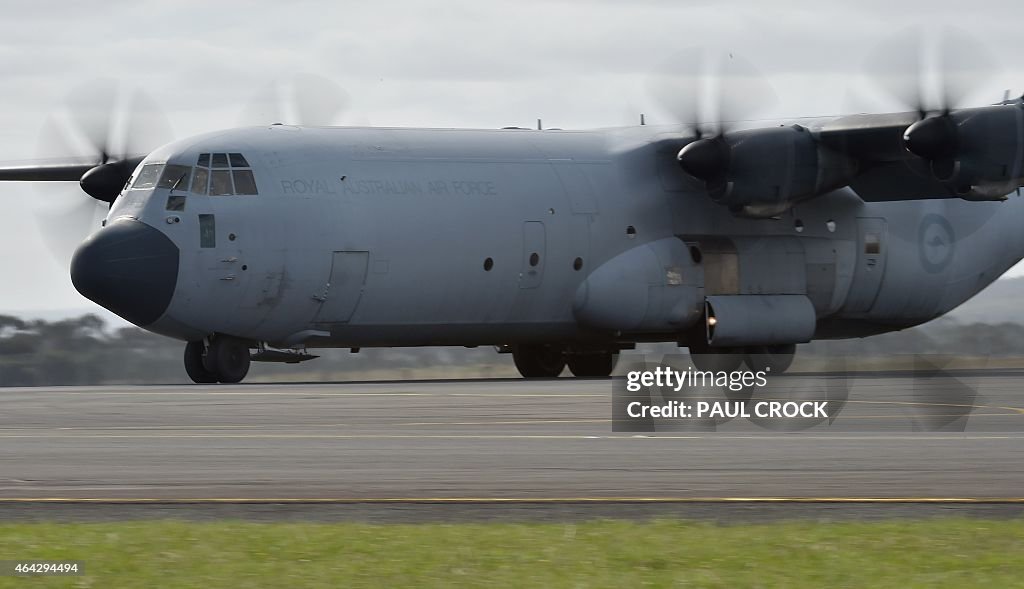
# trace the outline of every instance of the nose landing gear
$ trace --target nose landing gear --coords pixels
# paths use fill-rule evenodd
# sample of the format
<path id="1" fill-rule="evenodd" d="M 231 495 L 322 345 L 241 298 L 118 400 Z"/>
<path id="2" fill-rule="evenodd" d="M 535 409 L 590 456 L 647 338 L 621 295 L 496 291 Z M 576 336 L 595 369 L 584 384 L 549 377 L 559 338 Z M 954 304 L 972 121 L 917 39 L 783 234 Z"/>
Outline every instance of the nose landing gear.
<path id="1" fill-rule="evenodd" d="M 223 335 L 215 335 L 210 340 L 208 346 L 205 341 L 190 342 L 185 346 L 184 363 L 187 374 L 194 382 L 200 384 L 219 383 L 237 383 L 244 379 L 250 367 L 250 355 L 248 342 L 240 339 Z"/>
<path id="2" fill-rule="evenodd" d="M 215 374 L 207 369 L 204 364 L 205 344 L 203 341 L 193 341 L 186 344 L 184 355 L 184 364 L 186 372 L 192 381 L 198 384 L 210 384 L 218 382 Z"/>

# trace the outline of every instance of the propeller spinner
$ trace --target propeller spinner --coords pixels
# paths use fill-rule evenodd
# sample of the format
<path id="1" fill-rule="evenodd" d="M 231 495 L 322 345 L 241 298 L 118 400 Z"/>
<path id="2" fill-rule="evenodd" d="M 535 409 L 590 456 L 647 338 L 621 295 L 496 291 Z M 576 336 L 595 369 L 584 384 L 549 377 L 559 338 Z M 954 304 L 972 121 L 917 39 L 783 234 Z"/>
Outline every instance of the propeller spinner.
<path id="1" fill-rule="evenodd" d="M 750 117 L 766 107 L 776 104 L 778 99 L 770 83 L 751 63 L 731 53 L 711 54 L 695 49 L 676 54 L 651 87 L 653 96 L 675 119 L 693 130 L 695 138 L 678 152 L 677 159 L 682 170 L 692 177 L 703 182 L 710 196 L 717 201 L 725 195 L 728 185 L 733 153 L 730 135 L 740 121 Z"/>

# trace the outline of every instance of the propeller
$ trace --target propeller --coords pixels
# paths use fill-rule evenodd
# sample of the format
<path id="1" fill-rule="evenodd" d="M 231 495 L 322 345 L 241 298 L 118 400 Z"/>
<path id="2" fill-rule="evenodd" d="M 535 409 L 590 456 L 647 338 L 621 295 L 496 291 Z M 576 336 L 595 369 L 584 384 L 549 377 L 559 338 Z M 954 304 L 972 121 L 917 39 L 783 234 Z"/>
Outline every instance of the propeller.
<path id="1" fill-rule="evenodd" d="M 122 189 L 136 167 L 151 149 L 168 141 L 171 134 L 166 118 L 151 99 L 139 91 L 125 91 L 115 81 L 103 79 L 91 82 L 74 89 L 64 104 L 51 115 L 44 124 L 36 150 L 48 158 L 59 156 L 76 159 L 80 164 L 68 165 L 65 177 L 39 177 L 48 180 L 69 180 L 80 174 L 79 186 L 91 199 L 64 183 L 36 183 L 37 189 L 44 192 L 35 211 L 36 221 L 47 245 L 56 258 L 63 263 L 68 262 L 75 248 L 88 234 L 99 227 L 99 222 Z M 40 174 L 44 176 L 48 173 L 44 165 Z"/>
<path id="2" fill-rule="evenodd" d="M 983 44 L 962 31 L 951 29 L 924 32 L 920 29 L 911 29 L 880 45 L 868 57 L 866 70 L 877 88 L 901 106 L 917 113 L 917 120 L 906 129 L 902 137 L 903 145 L 908 151 L 929 162 L 932 173 L 940 180 L 951 180 L 957 171 L 955 156 L 960 146 L 957 123 L 950 113 L 965 106 L 966 99 L 980 88 L 993 74 L 994 55 Z"/>
<path id="3" fill-rule="evenodd" d="M 680 123 L 693 130 L 695 140 L 683 147 L 677 155 L 678 162 L 684 172 L 703 182 L 712 198 L 724 193 L 727 187 L 732 148 L 728 135 L 744 120 L 767 108 L 777 105 L 778 97 L 768 80 L 748 61 L 732 53 L 723 52 L 713 53 L 696 49 L 690 49 L 675 55 L 655 78 L 650 90 L 658 103 Z"/>
<path id="4" fill-rule="evenodd" d="M 324 77 L 313 74 L 300 73 L 283 80 L 273 82 L 261 89 L 244 110 L 240 121 L 243 125 L 280 123 L 304 126 L 328 126 L 335 123 L 338 117 L 348 109 L 351 101 L 348 94 L 336 83 Z"/>

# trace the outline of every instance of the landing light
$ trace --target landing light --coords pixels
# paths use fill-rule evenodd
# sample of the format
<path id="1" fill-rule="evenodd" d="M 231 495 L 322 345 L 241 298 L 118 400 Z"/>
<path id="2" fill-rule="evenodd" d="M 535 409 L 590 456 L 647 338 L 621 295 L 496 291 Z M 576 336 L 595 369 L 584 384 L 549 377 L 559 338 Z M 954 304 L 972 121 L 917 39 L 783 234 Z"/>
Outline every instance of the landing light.
<path id="1" fill-rule="evenodd" d="M 712 316 L 707 319 L 707 324 L 712 327 L 716 325 L 717 321 L 716 317 Z"/>

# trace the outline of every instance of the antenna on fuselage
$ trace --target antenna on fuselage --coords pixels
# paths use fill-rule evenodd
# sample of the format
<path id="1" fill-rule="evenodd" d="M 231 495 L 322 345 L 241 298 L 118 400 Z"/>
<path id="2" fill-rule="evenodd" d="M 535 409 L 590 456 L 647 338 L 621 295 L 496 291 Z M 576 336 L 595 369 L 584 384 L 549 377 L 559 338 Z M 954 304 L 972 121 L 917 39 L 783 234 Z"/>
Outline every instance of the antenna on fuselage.
<path id="1" fill-rule="evenodd" d="M 645 117 L 644 113 L 640 113 L 640 125 L 643 126 L 646 124 L 645 121 Z"/>
<path id="2" fill-rule="evenodd" d="M 542 121 L 539 117 L 537 120 L 537 130 L 543 130 L 542 125 Z"/>

